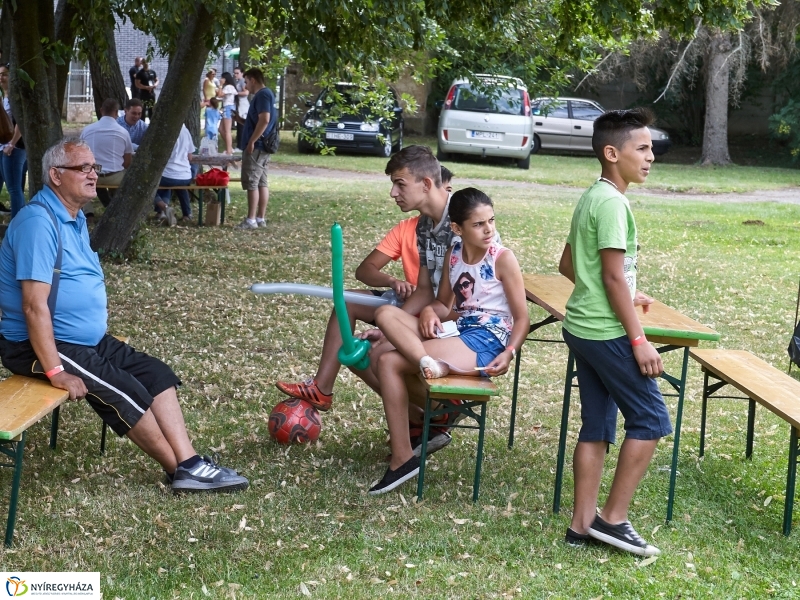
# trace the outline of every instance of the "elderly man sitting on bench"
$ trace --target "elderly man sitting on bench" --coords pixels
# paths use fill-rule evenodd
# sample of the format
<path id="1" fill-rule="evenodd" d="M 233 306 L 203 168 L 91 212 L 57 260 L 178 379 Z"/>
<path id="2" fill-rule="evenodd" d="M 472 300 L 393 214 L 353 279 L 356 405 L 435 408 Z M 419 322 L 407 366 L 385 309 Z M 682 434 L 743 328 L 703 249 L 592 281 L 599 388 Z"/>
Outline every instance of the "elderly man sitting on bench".
<path id="1" fill-rule="evenodd" d="M 174 492 L 231 491 L 247 488 L 248 479 L 197 454 L 188 437 L 176 390 L 181 381 L 165 363 L 136 350 L 107 334 L 107 299 L 103 273 L 97 255 L 91 248 L 82 208 L 95 197 L 98 166 L 87 142 L 65 138 L 47 150 L 42 158 L 44 187 L 10 224 L 0 249 L 0 358 L 5 367 L 16 374 L 48 380 L 54 387 L 68 391 L 71 400 L 83 397 L 115 432 L 130 439 L 163 467 Z"/>

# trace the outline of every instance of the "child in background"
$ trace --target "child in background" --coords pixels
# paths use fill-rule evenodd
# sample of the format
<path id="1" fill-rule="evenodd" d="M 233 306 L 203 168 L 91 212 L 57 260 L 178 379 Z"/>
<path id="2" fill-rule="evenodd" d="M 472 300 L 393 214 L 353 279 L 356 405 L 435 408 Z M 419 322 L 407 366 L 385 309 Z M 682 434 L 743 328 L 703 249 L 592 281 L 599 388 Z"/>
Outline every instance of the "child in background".
<path id="1" fill-rule="evenodd" d="M 565 542 L 573 546 L 585 545 L 593 538 L 634 554 L 652 556 L 660 554 L 659 550 L 645 541 L 627 520 L 630 502 L 650 462 L 659 439 L 672 432 L 668 411 L 655 380 L 664 371 L 660 355 L 646 339 L 635 308 L 640 305 L 646 313 L 653 300 L 636 290 L 638 240 L 636 227 L 628 200 L 624 195 L 630 183 L 644 183 L 654 159 L 649 125 L 653 122 L 652 114 L 645 109 L 606 112 L 595 121 L 592 142 L 594 151 L 601 164 L 601 176 L 581 197 L 574 212 L 569 233 L 558 270 L 576 285 L 567 303 L 562 336 L 575 357 L 581 402 L 581 428 L 573 459 L 575 505 L 571 524 L 566 533 Z M 597 513 L 597 502 L 608 445 L 615 442 L 617 407 L 625 418 L 625 439 L 620 449 L 615 476 L 604 507 Z"/>
<path id="2" fill-rule="evenodd" d="M 211 97 L 208 101 L 209 106 L 205 109 L 205 131 L 206 137 L 214 142 L 214 147 L 215 149 L 218 138 L 218 134 L 221 116 L 219 109 L 219 99 Z"/>
<path id="3" fill-rule="evenodd" d="M 424 396 L 421 383 L 414 375 L 420 371 L 425 378 L 442 378 L 451 370 L 470 375 L 500 375 L 506 372 L 529 331 L 529 320 L 522 274 L 516 257 L 496 240 L 494 209 L 490 197 L 474 187 L 456 191 L 450 199 L 448 213 L 453 234 L 460 237 L 445 254 L 442 275 L 436 299 L 422 310 L 418 318 L 394 306 L 382 306 L 376 310 L 376 322 L 385 339 L 367 331 L 365 337 L 380 340 L 378 344 L 389 343 L 396 349 L 380 354 L 377 369 L 393 454 L 383 479 L 368 491 L 373 495 L 389 492 L 418 474 L 421 460 L 413 451 L 409 440 L 408 425 L 409 397 Z M 436 333 L 443 331 L 442 323 L 455 311 L 459 336 L 439 339 Z M 454 293 L 457 288 L 470 287 L 470 295 Z"/>

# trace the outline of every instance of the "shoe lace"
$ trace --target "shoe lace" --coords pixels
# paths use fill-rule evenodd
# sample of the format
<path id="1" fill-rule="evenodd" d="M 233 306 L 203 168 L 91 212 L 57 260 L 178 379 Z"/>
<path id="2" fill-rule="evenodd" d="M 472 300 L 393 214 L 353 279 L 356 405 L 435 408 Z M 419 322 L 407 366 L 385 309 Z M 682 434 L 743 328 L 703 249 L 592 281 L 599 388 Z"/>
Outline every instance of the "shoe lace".
<path id="1" fill-rule="evenodd" d="M 629 521 L 626 521 L 621 524 L 622 527 L 631 540 L 639 544 L 645 545 L 646 543 L 644 539 L 637 532 Z"/>
<path id="2" fill-rule="evenodd" d="M 216 468 L 220 467 L 219 461 L 220 457 L 217 452 L 212 452 L 212 455 L 203 455 L 201 458 L 203 461 Z"/>

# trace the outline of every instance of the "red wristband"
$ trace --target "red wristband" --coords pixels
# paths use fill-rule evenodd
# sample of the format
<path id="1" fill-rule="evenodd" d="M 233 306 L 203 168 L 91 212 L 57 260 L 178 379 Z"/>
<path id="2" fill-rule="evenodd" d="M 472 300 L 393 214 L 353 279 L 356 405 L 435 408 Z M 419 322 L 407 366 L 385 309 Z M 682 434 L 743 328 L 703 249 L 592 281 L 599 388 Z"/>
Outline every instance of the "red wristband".
<path id="1" fill-rule="evenodd" d="M 641 335 L 631 340 L 631 346 L 634 347 L 641 345 L 647 342 L 646 336 L 642 335 Z"/>
<path id="2" fill-rule="evenodd" d="M 45 375 L 48 379 L 51 378 L 61 372 L 65 370 L 64 369 L 63 365 L 57 365 L 57 366 L 50 370 L 45 373 Z"/>

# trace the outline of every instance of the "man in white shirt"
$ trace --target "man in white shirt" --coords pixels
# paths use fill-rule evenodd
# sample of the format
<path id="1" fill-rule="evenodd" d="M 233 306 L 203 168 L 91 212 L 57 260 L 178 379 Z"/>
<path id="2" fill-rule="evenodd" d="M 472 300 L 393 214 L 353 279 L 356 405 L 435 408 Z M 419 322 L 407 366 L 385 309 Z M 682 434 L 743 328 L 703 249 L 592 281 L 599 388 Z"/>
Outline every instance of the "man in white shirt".
<path id="1" fill-rule="evenodd" d="M 112 185 L 120 185 L 124 175 L 125 169 L 131 164 L 133 153 L 132 143 L 128 131 L 116 122 L 119 106 L 117 99 L 106 99 L 101 106 L 101 119 L 83 129 L 80 137 L 88 143 L 97 163 L 103 169 L 98 174 L 97 187 Z M 104 207 L 109 205 L 111 197 L 107 189 L 98 189 L 97 194 Z"/>

